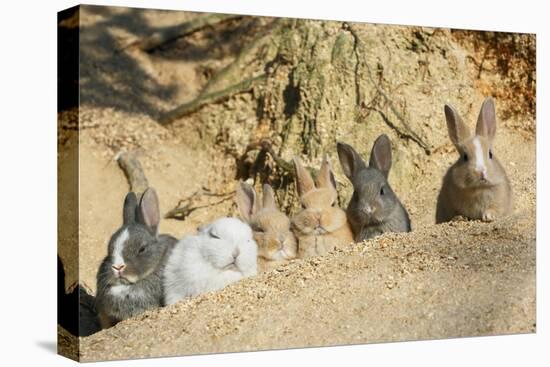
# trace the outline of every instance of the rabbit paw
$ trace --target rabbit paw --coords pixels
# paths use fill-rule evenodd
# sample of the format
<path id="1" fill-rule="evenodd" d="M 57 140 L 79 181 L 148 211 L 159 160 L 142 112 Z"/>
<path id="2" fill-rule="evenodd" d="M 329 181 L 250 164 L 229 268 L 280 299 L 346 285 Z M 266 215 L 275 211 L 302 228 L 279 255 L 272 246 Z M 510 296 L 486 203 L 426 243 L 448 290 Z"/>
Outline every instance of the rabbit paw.
<path id="1" fill-rule="evenodd" d="M 489 210 L 482 214 L 482 221 L 487 222 L 491 222 L 495 220 L 496 218 L 496 213 L 493 211 Z"/>

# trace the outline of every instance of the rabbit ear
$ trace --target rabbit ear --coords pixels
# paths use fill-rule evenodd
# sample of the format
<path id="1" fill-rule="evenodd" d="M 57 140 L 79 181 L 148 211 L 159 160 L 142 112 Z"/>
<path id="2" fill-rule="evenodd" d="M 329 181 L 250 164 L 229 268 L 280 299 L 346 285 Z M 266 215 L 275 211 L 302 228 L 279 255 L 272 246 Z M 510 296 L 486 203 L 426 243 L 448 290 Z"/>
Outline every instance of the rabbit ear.
<path id="1" fill-rule="evenodd" d="M 330 163 L 326 154 L 323 161 L 318 174 L 315 181 L 316 186 L 320 188 L 325 188 L 336 189 L 336 184 L 335 180 Z"/>
<path id="2" fill-rule="evenodd" d="M 360 169 L 366 167 L 365 163 L 356 151 L 349 145 L 344 143 L 338 142 L 337 145 L 337 150 L 341 166 L 344 173 L 351 181 Z"/>
<path id="3" fill-rule="evenodd" d="M 383 173 L 387 179 L 391 166 L 392 162 L 392 155 L 391 144 L 390 140 L 387 135 L 383 134 L 378 137 L 374 143 L 371 153 L 370 157 L 369 166 L 377 169 Z"/>
<path id="4" fill-rule="evenodd" d="M 269 208 L 274 209 L 276 208 L 275 197 L 274 192 L 271 186 L 267 184 L 263 184 L 263 208 Z"/>
<path id="5" fill-rule="evenodd" d="M 469 130 L 458 113 L 453 107 L 449 105 L 445 105 L 444 109 L 448 130 L 449 135 L 451 140 L 457 148 L 462 142 L 470 137 L 470 133 Z"/>
<path id="6" fill-rule="evenodd" d="M 236 200 L 240 213 L 242 217 L 245 221 L 249 222 L 252 216 L 257 212 L 258 208 L 258 204 L 256 198 L 256 194 L 254 188 L 250 185 L 241 181 L 236 191 Z"/>
<path id="7" fill-rule="evenodd" d="M 136 218 L 137 198 L 134 192 L 129 192 L 126 196 L 124 201 L 123 208 L 123 225 L 129 225 L 135 223 Z"/>
<path id="8" fill-rule="evenodd" d="M 315 185 L 311 175 L 303 166 L 299 158 L 296 155 L 293 159 L 296 173 L 296 183 L 299 196 L 301 196 L 310 191 L 315 189 Z"/>
<path id="9" fill-rule="evenodd" d="M 152 234 L 156 235 L 158 232 L 158 227 L 160 220 L 159 201 L 156 192 L 153 188 L 148 188 L 143 194 L 140 201 L 138 213 L 140 222 L 148 228 Z"/>
<path id="10" fill-rule="evenodd" d="M 494 101 L 491 97 L 487 97 L 484 101 L 481 108 L 478 118 L 476 128 L 476 135 L 485 137 L 489 139 L 489 140 L 493 140 L 496 132 L 496 114 Z"/>

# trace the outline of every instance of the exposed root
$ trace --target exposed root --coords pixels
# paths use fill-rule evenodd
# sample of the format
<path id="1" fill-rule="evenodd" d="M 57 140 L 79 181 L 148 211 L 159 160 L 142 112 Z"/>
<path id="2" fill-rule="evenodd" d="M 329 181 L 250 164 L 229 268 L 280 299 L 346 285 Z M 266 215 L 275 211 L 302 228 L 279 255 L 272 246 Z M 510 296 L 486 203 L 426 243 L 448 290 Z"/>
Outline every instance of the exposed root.
<path id="1" fill-rule="evenodd" d="M 277 166 L 287 173 L 294 175 L 294 167 L 291 163 L 284 160 L 273 150 L 271 141 L 267 139 L 262 139 L 262 140 L 255 142 L 249 144 L 241 155 L 236 155 L 235 157 L 237 161 L 237 167 L 241 167 L 237 172 L 243 172 L 242 167 L 247 157 L 247 154 L 252 151 L 259 151 L 256 157 L 254 167 L 260 158 L 267 153 L 272 157 Z M 243 176 L 238 178 L 249 178 Z"/>
<path id="2" fill-rule="evenodd" d="M 416 138 L 405 131 L 402 130 L 397 127 L 394 122 L 392 122 L 389 118 L 384 112 L 379 109 L 373 108 L 373 110 L 377 112 L 388 126 L 396 131 L 399 137 L 402 138 L 409 139 L 414 141 L 417 143 L 425 150 L 426 154 L 430 154 L 431 150 L 426 147 L 425 147 L 421 144 L 423 143 L 419 141 L 418 142 Z"/>
<path id="3" fill-rule="evenodd" d="M 130 191 L 135 193 L 139 196 L 149 187 L 148 182 L 142 167 L 139 161 L 136 156 L 132 153 L 124 152 L 120 152 L 115 158 L 120 167 L 123 171 L 128 181 L 130 187 Z"/>
<path id="4" fill-rule="evenodd" d="M 277 18 L 271 25 L 259 31 L 254 39 L 242 47 L 234 61 L 220 70 L 209 80 L 201 91 L 201 95 L 209 93 L 224 81 L 233 84 L 238 80 L 242 80 L 242 72 L 247 65 L 247 61 L 254 51 L 259 49 L 263 46 L 269 44 L 269 39 L 266 37 L 273 32 L 275 28 L 280 26 L 281 20 Z"/>
<path id="5" fill-rule="evenodd" d="M 253 87 L 266 81 L 268 74 L 264 71 L 262 74 L 242 80 L 242 72 L 247 61 L 255 50 L 259 49 L 269 41 L 266 36 L 272 32 L 274 28 L 280 25 L 280 21 L 276 20 L 270 26 L 266 27 L 248 44 L 242 48 L 234 61 L 219 71 L 208 81 L 197 98 L 174 109 L 160 116 L 158 120 L 162 124 L 168 124 L 184 116 L 195 112 L 207 104 L 218 103 L 228 99 L 234 95 L 241 93 L 249 92 Z M 219 89 L 222 82 L 233 83 L 229 86 L 220 90 L 214 90 L 217 86 Z"/>
<path id="6" fill-rule="evenodd" d="M 196 111 L 206 105 L 214 103 L 219 103 L 228 99 L 234 95 L 251 91 L 255 86 L 266 80 L 266 74 L 261 74 L 261 75 L 247 79 L 220 91 L 209 93 L 198 97 L 190 102 L 183 104 L 176 108 L 160 116 L 158 120 L 160 124 L 166 125 L 180 118 Z"/>
<path id="7" fill-rule="evenodd" d="M 243 166 L 249 152 L 254 151 L 259 151 L 253 165 L 254 167 L 259 160 L 262 160 L 266 153 L 270 155 L 277 166 L 285 173 L 294 178 L 296 174 L 294 164 L 285 160 L 278 155 L 273 148 L 271 142 L 267 139 L 262 139 L 262 140 L 249 144 L 246 148 L 243 154 L 239 156 L 235 155 L 237 162 L 238 172 L 243 172 L 242 166 Z M 310 167 L 305 168 L 314 176 L 318 175 L 318 170 Z M 250 177 L 243 177 L 246 175 L 239 175 L 239 178 L 245 179 Z"/>
<path id="8" fill-rule="evenodd" d="M 226 193 L 213 193 L 207 187 L 203 187 L 198 191 L 197 191 L 188 197 L 180 200 L 174 209 L 171 210 L 163 217 L 180 220 L 184 220 L 193 212 L 200 209 L 216 206 L 233 198 L 235 191 L 233 191 Z M 212 198 L 221 198 L 221 199 L 205 204 L 196 204 L 203 199 L 203 197 Z"/>
<path id="9" fill-rule="evenodd" d="M 382 96 L 390 109 L 400 123 L 401 127 L 391 122 L 390 119 L 378 110 L 377 111 L 388 125 L 397 132 L 399 136 L 412 140 L 416 143 L 429 155 L 431 152 L 429 145 L 413 130 L 405 119 L 395 106 L 392 99 L 387 94 L 380 85 L 374 78 L 371 72 L 370 67 L 365 60 L 364 63 L 367 76 L 376 90 L 378 94 Z M 359 63 L 359 52 L 364 52 L 363 44 L 352 24 L 347 24 L 347 28 L 353 36 L 355 41 L 355 47 L 357 59 Z M 356 68 L 356 75 L 358 71 Z"/>
<path id="10" fill-rule="evenodd" d="M 208 14 L 208 15 L 197 17 L 191 20 L 178 25 L 166 28 L 155 32 L 149 36 L 143 39 L 136 40 L 122 47 L 121 50 L 129 48 L 137 48 L 145 52 L 150 52 L 165 44 L 173 41 L 179 38 L 184 37 L 207 27 L 212 26 L 224 21 L 242 17 L 241 15 L 213 14 Z"/>

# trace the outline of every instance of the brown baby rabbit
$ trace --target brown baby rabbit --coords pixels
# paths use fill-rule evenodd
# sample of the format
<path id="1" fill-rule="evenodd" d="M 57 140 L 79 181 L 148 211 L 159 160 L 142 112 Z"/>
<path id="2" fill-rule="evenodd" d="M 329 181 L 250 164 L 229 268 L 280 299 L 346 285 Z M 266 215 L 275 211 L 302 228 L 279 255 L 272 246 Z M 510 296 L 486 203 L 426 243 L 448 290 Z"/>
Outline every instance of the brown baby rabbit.
<path id="1" fill-rule="evenodd" d="M 341 247 L 353 242 L 353 235 L 344 211 L 337 206 L 337 198 L 336 183 L 328 159 L 324 159 L 315 182 L 311 175 L 302 165 L 299 158 L 295 157 L 294 162 L 296 173 L 296 184 L 301 203 L 304 209 L 292 218 L 292 227 L 298 239 L 298 258 L 305 258 L 322 255 L 336 248 Z"/>
<path id="2" fill-rule="evenodd" d="M 236 200 L 242 219 L 246 221 L 252 228 L 254 239 L 258 246 L 258 261 L 259 271 L 263 271 L 270 270 L 287 261 L 296 258 L 297 252 L 297 243 L 293 233 L 290 231 L 290 221 L 288 217 L 278 209 L 276 205 L 274 192 L 270 185 L 266 184 L 263 185 L 263 201 L 260 203 L 252 186 L 246 183 L 241 182 L 237 189 L 236 196 Z"/>
<path id="3" fill-rule="evenodd" d="M 509 180 L 504 169 L 494 154 L 493 143 L 496 131 L 496 121 L 495 104 L 490 97 L 483 102 L 477 122 L 475 134 L 471 135 L 467 127 L 455 109 L 449 105 L 445 105 L 445 114 L 449 135 L 460 156 L 458 160 L 450 167 L 444 177 L 442 187 L 438 197 L 436 215 L 436 223 L 449 221 L 456 216 L 462 216 L 472 219 L 480 219 L 484 221 L 491 221 L 508 213 L 511 207 L 511 189 Z"/>

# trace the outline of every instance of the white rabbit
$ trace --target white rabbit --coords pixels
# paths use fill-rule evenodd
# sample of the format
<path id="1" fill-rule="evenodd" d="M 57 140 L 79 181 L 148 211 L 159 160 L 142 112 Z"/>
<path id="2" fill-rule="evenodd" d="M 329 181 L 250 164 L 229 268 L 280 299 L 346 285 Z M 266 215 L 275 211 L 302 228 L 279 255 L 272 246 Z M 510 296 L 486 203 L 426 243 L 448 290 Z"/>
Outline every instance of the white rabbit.
<path id="1" fill-rule="evenodd" d="M 250 226 L 235 218 L 221 218 L 208 225 L 199 228 L 197 235 L 188 235 L 176 244 L 167 262 L 163 279 L 165 295 L 165 304 L 172 304 L 182 299 L 223 288 L 227 285 L 246 277 L 257 275 L 257 245 L 253 238 Z"/>

